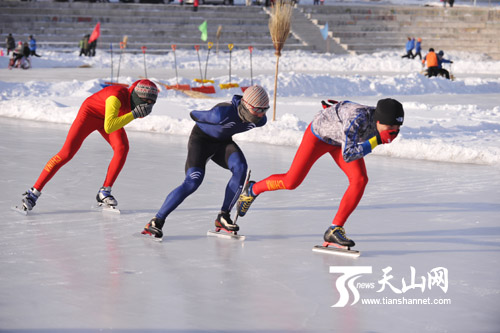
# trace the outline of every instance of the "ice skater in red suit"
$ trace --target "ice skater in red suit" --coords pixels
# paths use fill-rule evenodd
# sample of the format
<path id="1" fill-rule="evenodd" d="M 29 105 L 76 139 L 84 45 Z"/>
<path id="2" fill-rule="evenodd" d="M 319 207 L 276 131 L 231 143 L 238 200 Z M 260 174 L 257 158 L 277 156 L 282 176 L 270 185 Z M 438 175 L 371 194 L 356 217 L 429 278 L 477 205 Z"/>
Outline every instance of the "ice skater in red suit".
<path id="1" fill-rule="evenodd" d="M 244 188 L 237 204 L 238 216 L 244 216 L 252 203 L 258 195 L 264 192 L 287 189 L 292 190 L 298 187 L 302 182 L 315 162 L 322 156 L 328 153 L 339 167 L 346 175 L 349 181 L 349 185 L 340 203 L 338 211 L 331 225 L 324 235 L 325 242 L 338 244 L 350 248 L 356 244 L 345 235 L 344 226 L 350 214 L 354 211 L 362 197 L 368 181 L 367 173 L 363 157 L 371 152 L 377 145 L 390 143 L 395 139 L 404 120 L 404 111 L 400 102 L 389 98 L 378 101 L 376 108 L 347 101 L 338 102 L 334 101 L 333 105 L 324 104 L 324 109 L 317 114 L 306 130 L 291 166 L 288 172 L 284 174 L 276 174 L 258 182 L 250 181 Z"/>
<path id="2" fill-rule="evenodd" d="M 57 172 L 63 166 L 73 158 L 80 148 L 84 140 L 94 131 L 98 131 L 111 146 L 114 153 L 108 168 L 104 182 L 98 193 L 96 198 L 99 203 L 111 206 L 117 206 L 117 201 L 111 194 L 111 189 L 125 163 L 129 148 L 128 138 L 123 127 L 135 119 L 144 117 L 150 114 L 158 95 L 158 90 L 155 84 L 149 80 L 136 81 L 130 88 L 117 85 L 111 85 L 88 97 L 83 103 L 70 129 L 62 149 L 47 162 L 35 184 L 23 194 L 22 207 L 25 211 L 32 210 L 43 188 Z"/>

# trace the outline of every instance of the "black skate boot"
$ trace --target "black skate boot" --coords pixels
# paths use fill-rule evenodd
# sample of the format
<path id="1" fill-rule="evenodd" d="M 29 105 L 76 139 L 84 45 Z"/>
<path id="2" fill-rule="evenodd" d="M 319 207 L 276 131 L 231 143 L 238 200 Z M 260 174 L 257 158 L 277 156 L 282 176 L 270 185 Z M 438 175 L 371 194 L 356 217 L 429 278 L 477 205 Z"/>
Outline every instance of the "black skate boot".
<path id="1" fill-rule="evenodd" d="M 111 187 L 101 187 L 99 190 L 97 196 L 96 194 L 96 199 L 99 205 L 105 205 L 113 207 L 118 205 L 117 201 L 111 194 Z"/>
<path id="2" fill-rule="evenodd" d="M 215 221 L 216 232 L 221 231 L 219 230 L 224 229 L 229 232 L 236 232 L 239 230 L 239 226 L 237 225 L 232 221 L 229 213 L 224 211 L 221 211 L 218 215 Z"/>
<path id="3" fill-rule="evenodd" d="M 325 244 L 323 246 L 333 245 L 335 246 L 337 244 L 343 247 L 345 247 L 349 248 L 355 246 L 355 242 L 350 239 L 345 235 L 345 231 L 343 227 L 332 225 L 332 226 L 328 228 L 324 235 Z"/>
<path id="4" fill-rule="evenodd" d="M 155 217 L 145 226 L 143 231 L 142 232 L 143 235 L 148 235 L 154 237 L 158 239 L 162 239 L 163 235 L 162 228 L 165 222 L 166 221 Z"/>
<path id="5" fill-rule="evenodd" d="M 256 198 L 257 196 L 253 194 L 252 189 L 252 188 L 255 183 L 255 181 L 249 181 L 245 186 L 238 200 L 236 205 L 237 207 L 237 212 L 239 216 L 243 217 L 247 212 L 253 202 Z"/>
<path id="6" fill-rule="evenodd" d="M 41 194 L 41 192 L 36 189 L 32 187 L 32 188 L 23 193 L 22 206 L 23 211 L 28 211 L 32 210 L 35 205 L 38 198 Z"/>

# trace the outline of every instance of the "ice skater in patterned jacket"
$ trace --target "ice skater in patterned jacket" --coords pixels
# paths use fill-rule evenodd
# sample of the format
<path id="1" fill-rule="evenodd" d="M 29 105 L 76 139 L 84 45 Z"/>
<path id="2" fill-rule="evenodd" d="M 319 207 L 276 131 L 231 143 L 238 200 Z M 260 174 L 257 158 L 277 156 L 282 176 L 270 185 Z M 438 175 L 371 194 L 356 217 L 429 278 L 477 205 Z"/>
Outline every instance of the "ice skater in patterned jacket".
<path id="1" fill-rule="evenodd" d="M 284 174 L 276 174 L 258 182 L 250 181 L 246 184 L 237 204 L 238 216 L 244 216 L 257 196 L 263 192 L 279 190 L 292 190 L 298 187 L 305 178 L 313 164 L 324 154 L 329 153 L 335 162 L 348 177 L 349 185 L 340 203 L 339 208 L 331 226 L 323 235 L 326 242 L 348 247 L 352 247 L 356 244 L 345 235 L 344 226 L 350 214 L 354 211 L 362 197 L 368 181 L 367 173 L 363 157 L 371 152 L 377 145 L 390 143 L 396 138 L 404 119 L 404 111 L 401 103 L 393 99 L 384 99 L 377 102 L 376 108 L 347 101 L 337 102 L 332 100 L 333 106 L 323 102 L 324 109 L 316 115 L 306 130 L 291 166 L 288 172 Z"/>
<path id="2" fill-rule="evenodd" d="M 226 187 L 224 199 L 220 212 L 215 221 L 216 228 L 223 228 L 230 232 L 236 232 L 240 228 L 230 219 L 230 212 L 240 194 L 244 184 L 247 172 L 247 164 L 244 154 L 232 138 L 234 134 L 245 132 L 254 128 L 264 126 L 268 120 L 265 115 L 269 107 L 269 100 L 267 92 L 260 86 L 255 85 L 246 89 L 243 96 L 234 95 L 231 102 L 217 104 L 210 111 L 191 111 L 190 116 L 196 123 L 193 128 L 188 143 L 188 150 L 185 168 L 185 178 L 182 184 L 171 192 L 166 198 L 162 206 L 153 219 L 144 227 L 143 234 L 159 238 L 163 237 L 162 229 L 169 214 L 174 210 L 190 195 L 198 189 L 204 179 L 206 163 L 211 160 L 223 168 L 231 170 L 232 175 Z"/>
<path id="3" fill-rule="evenodd" d="M 83 103 L 70 129 L 62 149 L 48 161 L 35 184 L 23 195 L 22 204 L 22 210 L 27 211 L 32 210 L 44 187 L 63 165 L 70 161 L 77 152 L 88 135 L 97 130 L 111 146 L 114 153 L 108 168 L 105 180 L 96 197 L 98 203 L 116 207 L 117 201 L 111 194 L 111 188 L 125 163 L 129 148 L 128 138 L 123 127 L 135 119 L 149 115 L 157 98 L 158 90 L 155 84 L 149 80 L 141 80 L 136 82 L 129 88 L 117 85 L 112 85 L 103 89 L 87 98 Z"/>

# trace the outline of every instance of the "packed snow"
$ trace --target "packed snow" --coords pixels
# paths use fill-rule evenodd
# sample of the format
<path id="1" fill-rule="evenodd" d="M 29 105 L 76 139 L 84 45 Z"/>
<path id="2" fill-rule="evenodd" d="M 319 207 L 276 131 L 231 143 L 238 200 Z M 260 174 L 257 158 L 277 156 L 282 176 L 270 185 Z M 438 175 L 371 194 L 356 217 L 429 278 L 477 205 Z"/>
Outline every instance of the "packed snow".
<path id="1" fill-rule="evenodd" d="M 453 64 L 444 66 L 456 77 L 453 81 L 442 78 L 428 78 L 421 74 L 422 66 L 418 59 L 402 59 L 403 50 L 390 50 L 372 54 L 343 56 L 297 51 L 287 51 L 286 46 L 280 59 L 276 107 L 276 120 L 261 128 L 237 136 L 237 140 L 279 145 L 297 146 L 307 125 L 321 108 L 320 101 L 325 99 L 348 100 L 374 106 L 378 99 L 389 97 L 401 100 L 407 114 L 400 135 L 394 143 L 377 148 L 374 153 L 402 158 L 493 165 L 500 165 L 500 61 L 490 60 L 486 55 L 460 52 L 445 52 L 445 58 L 453 60 Z M 32 70 L 15 69 L 7 72 L 8 57 L 0 57 L 0 89 L 0 116 L 49 122 L 69 124 L 73 121 L 83 100 L 100 89 L 104 82 L 111 81 L 129 84 L 143 76 L 170 86 L 177 83 L 201 86 L 192 80 L 204 76 L 213 80 L 217 91 L 206 99 L 196 99 L 178 91 L 162 89 L 157 103 L 150 116 L 127 126 L 128 130 L 184 135 L 188 135 L 193 124 L 189 116 L 189 110 L 207 110 L 217 103 L 229 100 L 233 94 L 243 94 L 240 88 L 220 89 L 218 84 L 232 82 L 244 86 L 257 83 L 267 89 L 272 99 L 274 91 L 274 75 L 276 59 L 272 50 L 254 50 L 250 62 L 250 52 L 245 49 L 233 50 L 230 63 L 229 53 L 221 48 L 217 55 L 214 50 L 207 58 L 207 49 L 201 48 L 199 58 L 195 50 L 177 50 L 175 63 L 173 51 L 162 55 L 125 53 L 112 55 L 102 45 L 96 57 L 79 57 L 76 50 L 71 53 L 54 50 L 39 50 L 43 57 L 32 59 Z M 77 79 L 81 72 L 95 73 L 93 79 Z M 273 107 L 267 115 L 272 119 Z"/>

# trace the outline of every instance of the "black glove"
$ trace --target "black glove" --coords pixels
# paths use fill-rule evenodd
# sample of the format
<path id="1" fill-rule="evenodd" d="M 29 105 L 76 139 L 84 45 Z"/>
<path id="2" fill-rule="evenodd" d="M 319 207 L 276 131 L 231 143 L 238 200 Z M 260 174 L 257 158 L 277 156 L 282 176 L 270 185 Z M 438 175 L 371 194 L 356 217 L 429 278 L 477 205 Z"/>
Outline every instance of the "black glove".
<path id="1" fill-rule="evenodd" d="M 334 105 L 338 103 L 338 101 L 330 99 L 326 101 L 328 101 L 328 103 L 323 100 L 321 102 L 323 109 L 325 109 Z"/>
<path id="2" fill-rule="evenodd" d="M 134 119 L 141 118 L 143 118 L 150 114 L 152 110 L 153 106 L 153 104 L 149 104 L 145 103 L 144 104 L 140 104 L 135 107 L 132 111 L 132 113 L 134 117 Z"/>

